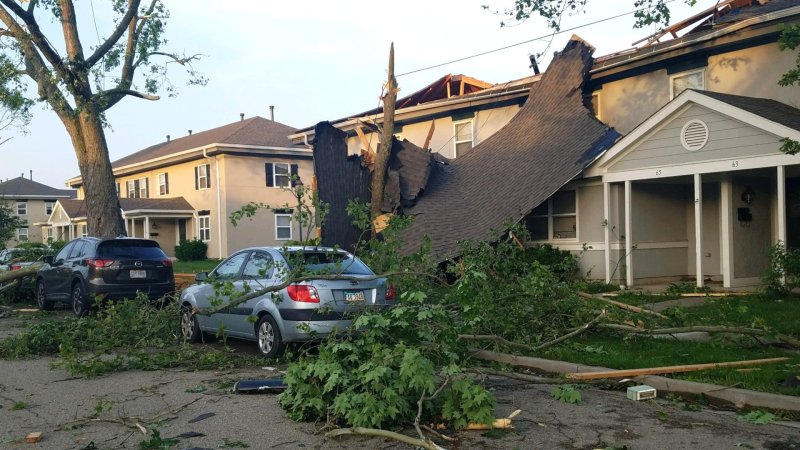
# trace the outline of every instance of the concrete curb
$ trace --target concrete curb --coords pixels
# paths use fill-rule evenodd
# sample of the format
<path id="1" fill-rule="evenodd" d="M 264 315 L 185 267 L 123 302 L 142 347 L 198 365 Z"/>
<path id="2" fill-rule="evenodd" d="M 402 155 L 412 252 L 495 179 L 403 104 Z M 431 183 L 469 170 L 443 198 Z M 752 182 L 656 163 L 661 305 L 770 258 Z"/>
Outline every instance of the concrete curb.
<path id="1" fill-rule="evenodd" d="M 649 375 L 632 378 L 637 382 L 650 385 L 660 391 L 687 394 L 702 394 L 709 399 L 732 405 L 738 408 L 762 408 L 785 411 L 800 412 L 800 397 L 767 393 L 683 380 L 673 379 L 660 376 Z M 534 369 L 550 373 L 564 374 L 569 373 L 607 371 L 612 369 L 533 357 L 519 356 L 482 350 L 474 351 L 472 356 L 478 359 L 503 363 Z"/>

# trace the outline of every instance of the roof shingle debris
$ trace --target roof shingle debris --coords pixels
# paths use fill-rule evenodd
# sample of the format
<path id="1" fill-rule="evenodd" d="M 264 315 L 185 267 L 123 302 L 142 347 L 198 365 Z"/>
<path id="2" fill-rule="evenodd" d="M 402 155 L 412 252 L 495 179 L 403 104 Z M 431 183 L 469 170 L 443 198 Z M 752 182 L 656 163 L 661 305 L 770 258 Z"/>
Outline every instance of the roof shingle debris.
<path id="1" fill-rule="evenodd" d="M 583 88 L 592 64 L 593 48 L 574 35 L 562 52 L 558 53 L 538 83 L 533 84 L 527 101 L 515 117 L 503 128 L 476 146 L 471 152 L 446 164 L 435 164 L 424 193 L 406 213 L 415 216 L 411 226 L 402 233 L 405 254 L 417 251 L 427 235 L 431 240 L 433 257 L 440 261 L 459 255 L 459 241 L 490 239 L 492 230 L 501 231 L 507 221 L 519 221 L 563 186 L 578 175 L 619 137 L 618 133 L 595 118 L 589 107 Z"/>

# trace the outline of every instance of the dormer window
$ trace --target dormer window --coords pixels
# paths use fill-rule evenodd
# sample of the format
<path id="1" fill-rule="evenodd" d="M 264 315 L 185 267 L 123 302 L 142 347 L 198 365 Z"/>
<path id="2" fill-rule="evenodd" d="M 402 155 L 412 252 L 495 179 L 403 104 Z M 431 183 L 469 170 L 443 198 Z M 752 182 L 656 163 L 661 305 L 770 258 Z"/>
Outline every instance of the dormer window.
<path id="1" fill-rule="evenodd" d="M 670 77 L 670 99 L 674 98 L 687 89 L 704 90 L 705 88 L 705 69 L 699 69 L 675 74 Z"/>

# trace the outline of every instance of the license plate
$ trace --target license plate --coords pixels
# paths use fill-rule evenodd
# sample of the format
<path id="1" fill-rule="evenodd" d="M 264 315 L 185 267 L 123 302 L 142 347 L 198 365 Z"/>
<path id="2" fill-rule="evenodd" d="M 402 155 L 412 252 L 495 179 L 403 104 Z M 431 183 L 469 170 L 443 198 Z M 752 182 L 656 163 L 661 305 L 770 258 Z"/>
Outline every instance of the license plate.
<path id="1" fill-rule="evenodd" d="M 130 278 L 133 279 L 143 279 L 147 277 L 147 271 L 145 270 L 130 270 Z"/>
<path id="2" fill-rule="evenodd" d="M 344 291 L 344 297 L 347 303 L 365 303 L 365 297 L 363 291 Z"/>

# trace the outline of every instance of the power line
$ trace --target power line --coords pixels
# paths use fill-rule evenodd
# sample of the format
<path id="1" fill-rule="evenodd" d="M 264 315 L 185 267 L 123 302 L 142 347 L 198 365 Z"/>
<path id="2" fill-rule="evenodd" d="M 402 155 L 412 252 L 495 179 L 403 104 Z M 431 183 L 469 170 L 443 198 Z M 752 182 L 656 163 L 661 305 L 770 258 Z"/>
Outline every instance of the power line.
<path id="1" fill-rule="evenodd" d="M 430 66 L 417 69 L 397 75 L 399 77 L 424 71 L 467 60 L 515 47 L 551 37 L 557 35 L 605 22 L 629 15 L 646 9 L 637 9 L 614 16 L 598 20 L 562 30 L 555 31 L 546 35 L 491 50 L 437 64 Z M 676 0 L 668 0 L 664 3 L 671 3 Z"/>

